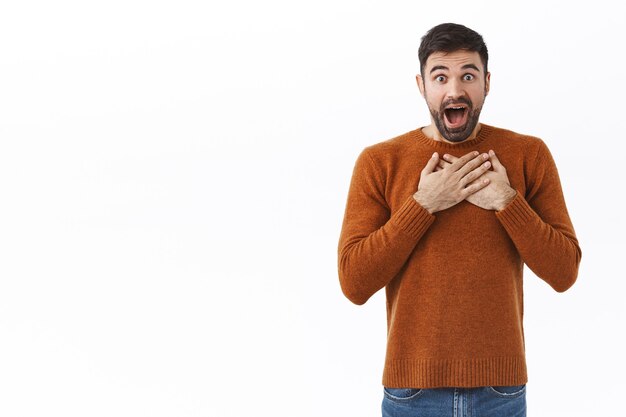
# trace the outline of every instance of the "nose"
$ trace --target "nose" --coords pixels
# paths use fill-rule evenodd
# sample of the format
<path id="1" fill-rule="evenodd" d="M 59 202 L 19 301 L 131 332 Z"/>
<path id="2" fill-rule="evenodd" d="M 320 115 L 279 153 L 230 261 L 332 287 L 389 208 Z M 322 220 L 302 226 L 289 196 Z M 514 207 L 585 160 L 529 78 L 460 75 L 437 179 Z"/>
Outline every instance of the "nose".
<path id="1" fill-rule="evenodd" d="M 447 99 L 457 99 L 466 96 L 466 91 L 465 93 L 464 87 L 460 80 L 456 79 L 450 79 L 447 84 L 448 87 L 447 92 Z"/>

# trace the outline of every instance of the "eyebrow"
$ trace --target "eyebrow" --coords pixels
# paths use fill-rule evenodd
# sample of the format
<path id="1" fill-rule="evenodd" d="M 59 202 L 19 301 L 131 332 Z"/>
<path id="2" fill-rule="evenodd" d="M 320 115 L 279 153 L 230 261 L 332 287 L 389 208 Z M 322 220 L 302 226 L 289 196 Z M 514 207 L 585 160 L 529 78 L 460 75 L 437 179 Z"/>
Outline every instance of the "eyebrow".
<path id="1" fill-rule="evenodd" d="M 445 66 L 441 65 L 435 65 L 430 71 L 431 74 L 436 71 L 439 70 L 449 70 L 449 68 Z M 461 67 L 463 68 L 460 69 L 473 69 L 478 72 L 480 72 L 479 68 L 476 65 L 472 64 L 467 64 Z"/>
<path id="2" fill-rule="evenodd" d="M 472 64 L 467 64 L 463 66 L 462 69 L 473 69 L 478 72 L 480 72 L 480 70 L 476 65 Z"/>

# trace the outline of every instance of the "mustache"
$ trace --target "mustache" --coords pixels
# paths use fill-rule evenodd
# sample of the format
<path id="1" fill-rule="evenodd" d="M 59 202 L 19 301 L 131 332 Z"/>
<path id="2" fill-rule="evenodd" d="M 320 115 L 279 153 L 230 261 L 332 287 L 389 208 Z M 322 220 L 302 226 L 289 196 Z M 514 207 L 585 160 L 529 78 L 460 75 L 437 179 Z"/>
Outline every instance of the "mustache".
<path id="1" fill-rule="evenodd" d="M 456 105 L 463 104 L 467 105 L 468 109 L 471 110 L 473 106 L 473 105 L 470 99 L 463 97 L 461 97 L 457 99 L 451 99 L 446 101 L 442 103 L 440 107 L 440 111 L 442 112 L 446 109 L 445 108 L 451 105 Z"/>

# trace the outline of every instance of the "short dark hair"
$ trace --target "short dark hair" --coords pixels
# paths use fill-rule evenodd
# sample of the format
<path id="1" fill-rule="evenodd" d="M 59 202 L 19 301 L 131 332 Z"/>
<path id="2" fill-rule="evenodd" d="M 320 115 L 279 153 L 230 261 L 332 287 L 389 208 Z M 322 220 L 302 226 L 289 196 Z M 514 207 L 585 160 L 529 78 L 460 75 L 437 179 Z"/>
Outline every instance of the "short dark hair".
<path id="1" fill-rule="evenodd" d="M 466 50 L 472 52 L 478 52 L 484 67 L 485 77 L 487 73 L 488 53 L 487 47 L 481 35 L 473 30 L 459 24 L 451 23 L 444 23 L 431 28 L 422 38 L 418 53 L 420 64 L 420 72 L 423 75 L 427 59 L 432 53 L 439 52 L 452 52 L 460 50 Z"/>

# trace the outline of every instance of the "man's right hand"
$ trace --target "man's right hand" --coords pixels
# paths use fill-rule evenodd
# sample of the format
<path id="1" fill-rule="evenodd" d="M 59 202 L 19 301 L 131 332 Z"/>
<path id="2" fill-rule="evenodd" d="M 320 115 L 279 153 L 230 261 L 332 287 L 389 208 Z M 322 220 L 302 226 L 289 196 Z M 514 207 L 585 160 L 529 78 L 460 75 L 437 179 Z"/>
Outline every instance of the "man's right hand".
<path id="1" fill-rule="evenodd" d="M 441 170 L 434 172 L 439 162 L 439 155 L 435 152 L 421 172 L 418 190 L 413 196 L 418 203 L 432 214 L 438 211 L 444 210 L 457 204 L 489 184 L 489 179 L 485 178 L 472 184 L 473 181 L 481 177 L 491 166 L 488 154 L 480 154 L 476 150 L 461 157 Z"/>

